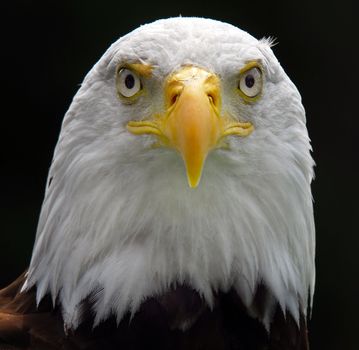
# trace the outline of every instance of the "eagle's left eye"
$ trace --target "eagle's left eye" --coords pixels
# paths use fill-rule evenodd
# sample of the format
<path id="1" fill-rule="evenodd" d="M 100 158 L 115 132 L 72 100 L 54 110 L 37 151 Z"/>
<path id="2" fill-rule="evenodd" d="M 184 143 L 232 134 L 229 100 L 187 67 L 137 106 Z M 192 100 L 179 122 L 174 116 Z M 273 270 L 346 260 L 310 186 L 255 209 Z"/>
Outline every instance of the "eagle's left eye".
<path id="1" fill-rule="evenodd" d="M 251 98 L 255 97 L 261 92 L 263 80 L 262 82 L 262 75 L 261 71 L 258 67 L 254 67 L 244 72 L 240 75 L 239 86 L 240 91 L 246 96 Z"/>
<path id="2" fill-rule="evenodd" d="M 126 98 L 132 97 L 138 93 L 141 89 L 142 88 L 141 81 L 137 74 L 131 70 L 126 68 L 123 68 L 118 71 L 117 82 L 117 87 L 118 93 L 122 96 Z"/>

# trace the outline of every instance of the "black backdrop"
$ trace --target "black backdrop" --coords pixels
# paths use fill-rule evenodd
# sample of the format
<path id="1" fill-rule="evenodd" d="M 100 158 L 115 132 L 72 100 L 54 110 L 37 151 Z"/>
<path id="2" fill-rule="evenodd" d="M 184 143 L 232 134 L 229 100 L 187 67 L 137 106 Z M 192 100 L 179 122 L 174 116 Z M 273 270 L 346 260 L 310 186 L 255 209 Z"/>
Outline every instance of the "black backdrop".
<path id="1" fill-rule="evenodd" d="M 308 118 L 308 127 L 314 150 L 314 157 L 317 163 L 313 188 L 317 233 L 317 282 L 313 315 L 310 325 L 311 349 L 358 349 L 357 341 L 359 305 L 358 258 L 359 238 L 358 221 L 358 146 L 356 142 L 358 110 L 357 59 L 355 48 L 358 44 L 354 5 L 354 0 L 330 1 L 248 1 L 200 3 L 182 1 L 157 4 L 151 1 L 144 3 L 125 1 L 38 1 L 25 0 L 1 3 L 1 83 L 3 91 L 1 97 L 1 166 L 0 287 L 7 284 L 25 269 L 29 262 L 47 174 L 63 116 L 85 74 L 114 40 L 138 26 L 156 19 L 179 15 L 208 17 L 226 21 L 242 28 L 258 38 L 269 35 L 277 37 L 279 44 L 273 49 L 283 67 L 301 91 Z"/>

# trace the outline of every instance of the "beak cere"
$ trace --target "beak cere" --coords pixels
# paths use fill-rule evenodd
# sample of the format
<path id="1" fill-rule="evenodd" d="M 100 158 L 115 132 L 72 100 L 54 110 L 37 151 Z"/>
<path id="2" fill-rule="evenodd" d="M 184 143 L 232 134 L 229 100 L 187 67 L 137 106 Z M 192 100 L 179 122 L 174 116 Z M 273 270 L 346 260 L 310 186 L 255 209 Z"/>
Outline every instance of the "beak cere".
<path id="1" fill-rule="evenodd" d="M 249 123 L 242 123 L 220 115 L 221 102 L 219 78 L 214 74 L 200 68 L 192 66 L 186 66 L 168 77 L 165 87 L 166 111 L 165 116 L 155 116 L 153 120 L 128 122 L 127 129 L 134 134 L 154 134 L 158 136 L 162 144 L 176 149 L 181 155 L 185 164 L 188 182 L 191 188 L 197 187 L 200 181 L 206 157 L 211 150 L 219 146 L 221 138 L 233 134 L 244 136 L 250 134 L 254 127 Z"/>

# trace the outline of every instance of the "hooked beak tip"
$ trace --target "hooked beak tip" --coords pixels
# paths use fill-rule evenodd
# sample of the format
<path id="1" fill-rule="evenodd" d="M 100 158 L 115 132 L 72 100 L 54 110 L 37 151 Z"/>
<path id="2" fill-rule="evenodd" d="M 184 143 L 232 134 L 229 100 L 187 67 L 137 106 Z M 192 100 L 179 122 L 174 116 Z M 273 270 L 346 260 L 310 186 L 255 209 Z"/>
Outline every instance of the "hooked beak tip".
<path id="1" fill-rule="evenodd" d="M 197 179 L 189 177 L 190 176 L 187 176 L 188 182 L 189 187 L 192 189 L 196 189 L 198 186 L 200 182 L 200 178 Z"/>

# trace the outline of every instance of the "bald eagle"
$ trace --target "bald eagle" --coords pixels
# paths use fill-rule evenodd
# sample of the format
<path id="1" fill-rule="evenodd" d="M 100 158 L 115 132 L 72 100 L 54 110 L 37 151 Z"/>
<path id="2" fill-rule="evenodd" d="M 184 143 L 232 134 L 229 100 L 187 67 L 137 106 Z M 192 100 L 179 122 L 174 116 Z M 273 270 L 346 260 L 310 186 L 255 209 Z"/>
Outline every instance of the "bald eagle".
<path id="1" fill-rule="evenodd" d="M 304 110 L 299 93 L 274 56 L 269 39 L 257 40 L 247 33 L 229 24 L 202 18 L 170 18 L 142 26 L 115 42 L 88 73 L 65 116 L 49 173 L 30 268 L 12 284 L 0 292 L 0 348 L 13 349 L 268 349 L 308 350 L 307 327 L 307 312 L 312 306 L 315 278 L 315 234 L 310 183 L 313 177 L 313 163 Z"/>

